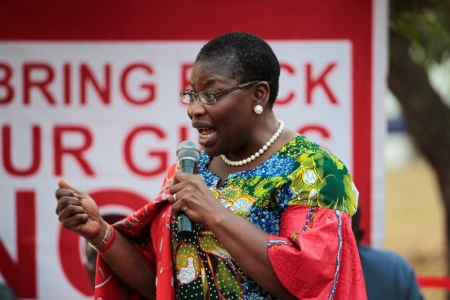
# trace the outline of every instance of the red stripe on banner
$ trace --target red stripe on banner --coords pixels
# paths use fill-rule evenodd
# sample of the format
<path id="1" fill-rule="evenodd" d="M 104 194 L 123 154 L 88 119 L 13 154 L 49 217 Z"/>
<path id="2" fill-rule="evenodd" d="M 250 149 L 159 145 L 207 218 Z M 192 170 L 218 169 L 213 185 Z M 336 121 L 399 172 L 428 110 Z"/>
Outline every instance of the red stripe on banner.
<path id="1" fill-rule="evenodd" d="M 373 69 L 372 64 L 368 59 L 372 57 L 372 38 L 364 38 L 356 34 L 355 40 L 352 41 L 353 45 L 353 66 L 352 70 L 353 88 L 353 122 L 352 126 L 353 130 L 353 165 L 352 176 L 359 193 L 359 202 L 362 208 L 361 213 L 361 226 L 364 230 L 363 242 L 371 244 L 372 230 L 371 226 L 372 212 L 372 180 L 372 137 L 373 133 L 372 126 L 372 103 L 375 101 L 382 101 L 382 99 L 371 99 L 373 85 L 372 76 Z M 363 32 L 372 32 L 374 20 L 368 19 L 364 22 L 361 22 L 358 29 L 352 29 Z M 372 11 L 373 7 L 371 1 L 362 1 L 369 5 L 359 8 L 366 10 L 363 15 L 373 15 Z"/>
<path id="2" fill-rule="evenodd" d="M 435 277 L 423 276 L 419 276 L 417 279 L 419 284 L 421 288 L 438 288 L 448 290 L 450 290 L 450 278 L 448 277 Z"/>
<path id="3" fill-rule="evenodd" d="M 200 0 L 184 1 L 167 0 L 141 1 L 115 1 L 101 0 L 93 1 L 87 0 L 67 1 L 45 0 L 38 1 L 28 0 L 2 0 L 0 4 L 0 40 L 7 40 L 199 40 L 207 40 L 229 31 L 247 31 L 257 34 L 266 39 L 353 39 L 356 35 L 363 39 L 372 40 L 367 35 L 367 27 L 370 23 L 367 12 L 372 10 L 372 1 L 361 1 L 347 0 L 335 1 L 315 0 L 303 1 L 287 0 L 280 4 L 270 0 L 250 1 L 233 0 L 222 2 Z"/>

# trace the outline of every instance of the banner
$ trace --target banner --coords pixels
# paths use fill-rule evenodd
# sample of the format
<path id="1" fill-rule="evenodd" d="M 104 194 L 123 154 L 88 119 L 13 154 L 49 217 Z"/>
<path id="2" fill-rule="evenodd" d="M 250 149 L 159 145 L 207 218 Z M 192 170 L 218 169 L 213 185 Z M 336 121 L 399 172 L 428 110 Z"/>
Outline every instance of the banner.
<path id="1" fill-rule="evenodd" d="M 105 217 L 116 218 L 130 214 L 155 196 L 166 170 L 176 159 L 175 151 L 180 142 L 187 139 L 197 141 L 198 132 L 191 128 L 185 105 L 178 97 L 178 92 L 188 88 L 190 71 L 199 50 L 209 39 L 228 31 L 249 31 L 262 37 L 271 45 L 281 64 L 280 91 L 274 109 L 275 115 L 291 128 L 317 142 L 343 160 L 353 176 L 359 192 L 364 214 L 363 224 L 368 232 L 367 242 L 382 244 L 383 225 L 384 177 L 382 172 L 384 123 L 382 114 L 386 47 L 383 31 L 386 24 L 385 3 L 341 1 L 339 6 L 322 1 L 302 6 L 293 1 L 284 7 L 252 1 L 227 3 L 227 8 L 210 3 L 207 11 L 202 1 L 195 1 L 188 6 L 169 1 L 157 4 L 106 4 L 89 8 L 74 7 L 52 1 L 52 10 L 45 3 L 35 8 L 39 13 L 33 20 L 39 20 L 37 28 L 23 19 L 20 25 L 14 16 L 20 11 L 17 7 L 7 7 L 1 14 L 13 30 L 0 29 L 0 206 L 0 278 L 12 287 L 19 298 L 34 299 L 89 299 L 94 292 L 86 269 L 85 241 L 61 226 L 55 213 L 56 201 L 54 195 L 58 178 L 64 178 L 73 186 L 92 195 Z M 87 23 L 80 24 L 76 19 L 84 11 Z M 65 19 L 53 18 L 56 11 L 64 11 Z M 238 18 L 236 12 L 253 11 Z M 146 18 L 146 12 L 151 12 L 153 18 Z M 320 23 L 313 16 L 322 16 Z"/>

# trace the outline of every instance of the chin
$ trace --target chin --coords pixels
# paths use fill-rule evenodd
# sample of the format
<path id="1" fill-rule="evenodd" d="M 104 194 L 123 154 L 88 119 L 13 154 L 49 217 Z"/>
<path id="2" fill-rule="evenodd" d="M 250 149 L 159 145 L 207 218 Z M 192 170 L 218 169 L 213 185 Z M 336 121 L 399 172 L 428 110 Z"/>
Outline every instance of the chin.
<path id="1" fill-rule="evenodd" d="M 211 157 L 214 157 L 220 154 L 216 154 L 218 153 L 209 148 L 203 148 L 203 150 L 205 153 L 207 155 Z"/>
<path id="2" fill-rule="evenodd" d="M 214 147 L 201 147 L 204 149 L 202 149 L 205 153 L 206 154 L 211 157 L 215 157 L 221 155 L 220 151 L 217 150 L 219 149 L 214 149 Z"/>

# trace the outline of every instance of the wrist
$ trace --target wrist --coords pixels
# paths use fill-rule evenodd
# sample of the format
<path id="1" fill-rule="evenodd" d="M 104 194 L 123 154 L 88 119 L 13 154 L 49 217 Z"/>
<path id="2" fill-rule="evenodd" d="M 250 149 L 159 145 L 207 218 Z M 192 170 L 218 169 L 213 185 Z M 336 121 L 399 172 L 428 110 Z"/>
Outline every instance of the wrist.
<path id="1" fill-rule="evenodd" d="M 226 226 L 227 223 L 226 220 L 228 216 L 228 212 L 230 212 L 226 209 L 222 210 L 224 211 L 219 211 L 216 213 L 207 218 L 205 226 L 207 228 L 210 230 L 216 230 L 221 227 Z"/>
<path id="2" fill-rule="evenodd" d="M 100 227 L 100 231 L 98 235 L 94 238 L 88 240 L 88 244 L 97 251 L 99 251 L 111 240 L 112 234 L 113 229 L 111 225 L 102 220 Z"/>

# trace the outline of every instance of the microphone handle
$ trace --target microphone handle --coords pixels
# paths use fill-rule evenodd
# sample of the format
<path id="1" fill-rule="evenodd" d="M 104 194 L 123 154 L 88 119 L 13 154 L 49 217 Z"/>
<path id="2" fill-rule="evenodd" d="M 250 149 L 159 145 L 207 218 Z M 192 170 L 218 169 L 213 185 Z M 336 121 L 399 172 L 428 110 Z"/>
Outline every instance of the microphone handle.
<path id="1" fill-rule="evenodd" d="M 180 212 L 178 215 L 178 235 L 183 238 L 192 236 L 192 229 L 193 225 L 191 220 L 190 219 L 184 212 Z M 192 174 L 196 174 L 197 172 L 197 162 L 196 160 L 189 157 L 185 157 L 185 158 L 180 159 L 179 163 L 181 168 L 181 171 L 187 173 Z"/>
<path id="2" fill-rule="evenodd" d="M 197 172 L 197 162 L 194 158 L 188 157 L 184 157 L 179 160 L 180 167 L 182 172 L 188 173 L 191 174 L 196 174 Z"/>
<path id="3" fill-rule="evenodd" d="M 183 212 L 180 212 L 178 215 L 178 235 L 184 238 L 193 236 L 192 235 L 192 222 L 188 216 Z"/>

